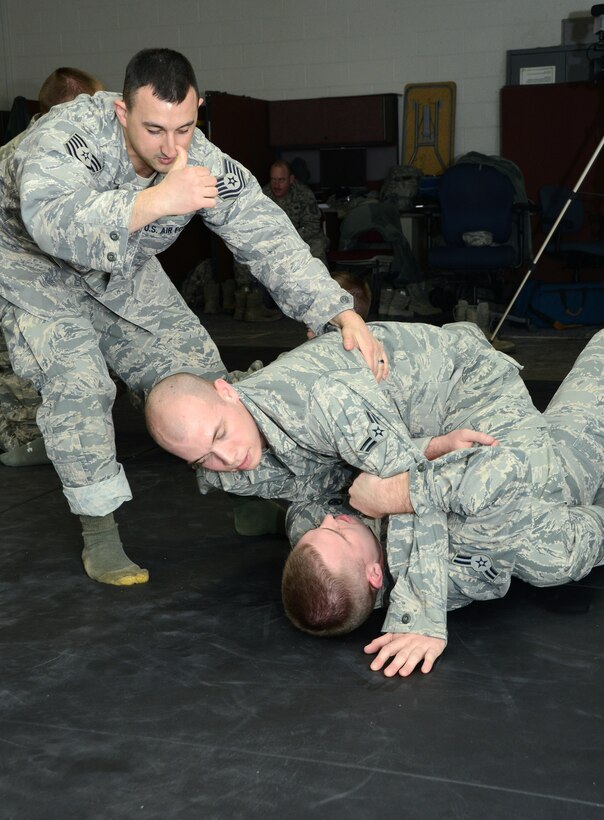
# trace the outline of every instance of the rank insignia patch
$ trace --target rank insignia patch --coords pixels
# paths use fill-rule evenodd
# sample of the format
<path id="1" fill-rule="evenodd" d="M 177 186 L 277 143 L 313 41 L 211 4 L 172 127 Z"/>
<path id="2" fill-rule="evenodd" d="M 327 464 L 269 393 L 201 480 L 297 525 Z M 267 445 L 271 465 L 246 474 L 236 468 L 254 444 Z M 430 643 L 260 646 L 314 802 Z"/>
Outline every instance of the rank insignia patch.
<path id="1" fill-rule="evenodd" d="M 487 579 L 491 581 L 495 580 L 500 573 L 494 568 L 492 560 L 488 555 L 482 554 L 466 555 L 458 552 L 453 559 L 453 563 L 463 566 L 469 566 L 475 571 L 481 574 Z"/>
<path id="2" fill-rule="evenodd" d="M 221 199 L 226 200 L 236 198 L 245 186 L 245 182 L 243 174 L 240 168 L 233 161 L 227 160 L 224 162 L 223 175 L 217 178 L 217 192 Z"/>
<path id="3" fill-rule="evenodd" d="M 369 423 L 368 435 L 360 447 L 360 452 L 368 453 L 381 441 L 385 438 L 385 429 L 378 416 L 371 412 L 366 411 Z"/>
<path id="4" fill-rule="evenodd" d="M 101 170 L 102 166 L 98 159 L 92 154 L 85 141 L 79 134 L 74 134 L 65 144 L 69 153 L 83 163 L 87 169 L 93 173 L 97 173 Z"/>

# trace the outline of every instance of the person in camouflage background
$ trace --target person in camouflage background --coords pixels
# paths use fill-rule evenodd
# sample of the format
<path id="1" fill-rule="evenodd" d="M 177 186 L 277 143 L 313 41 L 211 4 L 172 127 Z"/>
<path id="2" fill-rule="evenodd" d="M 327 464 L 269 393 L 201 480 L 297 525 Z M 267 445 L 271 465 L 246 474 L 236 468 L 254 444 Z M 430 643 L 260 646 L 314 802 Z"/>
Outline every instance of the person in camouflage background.
<path id="1" fill-rule="evenodd" d="M 328 248 L 328 241 L 321 225 L 321 214 L 314 194 L 309 187 L 295 179 L 289 164 L 283 160 L 277 160 L 270 168 L 269 182 L 263 188 L 263 192 L 285 212 L 303 240 L 308 244 L 312 255 L 327 265 L 326 253 Z"/>
<path id="2" fill-rule="evenodd" d="M 7 466 L 27 466 L 48 462 L 42 437 L 36 422 L 36 414 L 41 402 L 40 396 L 30 381 L 15 374 L 12 368 L 4 336 L 0 329 L 0 450 L 5 450 L 0 455 L 0 462 Z M 81 93 L 93 95 L 97 90 L 104 90 L 104 86 L 98 79 L 81 69 L 70 67 L 61 67 L 54 70 L 43 82 L 38 95 L 40 112 L 33 117 L 27 129 L 0 148 L 0 178 L 4 172 L 3 167 L 29 132 L 35 127 L 41 117 L 55 105 L 72 100 Z"/>
<path id="3" fill-rule="evenodd" d="M 269 289 L 286 313 L 323 333 L 328 322 L 340 326 L 345 346 L 359 346 L 378 379 L 387 376 L 388 362 L 381 346 L 352 309 L 352 298 L 332 280 L 323 265 L 313 258 L 281 209 L 268 199 L 248 170 L 213 146 L 196 127 L 200 99 L 193 69 L 184 56 L 168 49 L 144 49 L 127 66 L 123 95 L 101 92 L 54 108 L 39 122 L 8 161 L 2 180 L 0 207 L 0 317 L 15 372 L 31 380 L 43 399 L 37 417 L 48 455 L 61 480 L 70 509 L 81 518 L 84 539 L 83 562 L 89 576 L 101 582 L 123 585 L 146 582 L 149 573 L 127 559 L 112 512 L 132 497 L 124 471 L 116 459 L 112 412 L 115 390 L 108 366 L 135 392 L 147 392 L 155 382 L 177 371 L 222 375 L 226 374 L 216 346 L 161 268 L 155 255 L 169 247 L 196 212 Z"/>
<path id="4" fill-rule="evenodd" d="M 36 423 L 36 413 L 41 401 L 39 394 L 34 388 L 30 381 L 23 379 L 15 374 L 11 365 L 4 336 L 0 331 L 0 449 L 6 451 L 0 455 L 0 460 L 5 464 L 5 459 L 10 463 L 9 453 L 23 450 L 34 441 L 41 440 L 41 435 Z"/>
<path id="5" fill-rule="evenodd" d="M 582 577 L 603 559 L 604 510 L 593 503 L 603 478 L 602 391 L 592 385 L 604 352 L 604 334 L 594 340 L 544 416 L 535 409 L 513 360 L 495 350 L 473 324 L 459 323 L 442 327 L 377 323 L 372 326 L 388 352 L 392 367 L 389 380 L 378 388 L 368 382 L 353 357 L 339 351 L 329 336 L 310 342 L 234 386 L 217 383 L 208 394 L 198 394 L 196 407 L 180 403 L 183 396 L 191 400 L 190 384 L 182 393 L 168 381 L 156 385 L 147 408 L 149 428 L 158 443 L 196 467 L 201 488 L 219 487 L 238 494 L 288 498 L 295 502 L 288 513 L 291 542 L 296 543 L 326 512 L 341 512 L 342 489 L 351 486 L 351 502 L 372 517 L 393 511 L 387 526 L 388 552 L 396 577 L 382 636 L 369 646 L 380 652 L 373 668 L 381 668 L 390 652 L 397 656 L 388 674 L 408 674 L 421 659 L 427 672 L 446 644 L 446 609 L 506 594 L 512 574 L 534 584 L 556 584 Z M 498 446 L 429 452 L 437 439 L 465 427 L 497 437 Z M 370 505 L 405 498 L 405 488 L 396 483 L 406 474 L 413 507 L 389 509 Z M 595 467 L 591 468 L 592 439 L 600 435 Z M 364 499 L 361 478 L 371 483 Z M 212 421 L 206 424 L 208 404 L 213 408 Z M 585 446 L 572 446 L 578 434 Z M 352 481 L 359 468 L 365 475 Z M 567 454 L 561 456 L 565 437 Z"/>
<path id="6" fill-rule="evenodd" d="M 309 247 L 311 254 L 327 267 L 327 257 L 328 241 L 321 224 L 321 214 L 314 194 L 310 188 L 295 179 L 289 164 L 283 160 L 278 160 L 271 166 L 269 182 L 262 189 L 266 196 L 278 205 L 289 218 L 299 235 Z M 263 305 L 261 288 L 255 280 L 248 266 L 235 261 L 233 268 L 236 289 L 236 317 L 248 321 L 259 321 L 280 317 Z"/>

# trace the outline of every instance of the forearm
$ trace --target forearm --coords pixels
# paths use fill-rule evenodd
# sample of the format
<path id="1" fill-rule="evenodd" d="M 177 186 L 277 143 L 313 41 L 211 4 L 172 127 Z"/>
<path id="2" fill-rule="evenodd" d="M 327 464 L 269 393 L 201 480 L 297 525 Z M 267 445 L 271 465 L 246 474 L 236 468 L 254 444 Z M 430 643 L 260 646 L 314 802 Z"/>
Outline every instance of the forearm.
<path id="1" fill-rule="evenodd" d="M 525 454 L 518 449 L 499 446 L 474 449 L 464 449 L 456 451 L 434 461 L 428 461 L 412 466 L 409 472 L 409 491 L 412 508 L 419 514 L 436 510 L 455 513 L 464 516 L 471 516 L 500 503 L 503 497 L 509 503 L 530 492 L 530 474 Z"/>
<path id="2" fill-rule="evenodd" d="M 161 190 L 160 186 L 152 186 L 139 192 L 137 195 L 132 208 L 128 229 L 131 234 L 158 220 L 162 217 L 168 215 L 165 208 L 165 204 L 162 201 Z"/>
<path id="3" fill-rule="evenodd" d="M 134 195 L 128 191 L 104 192 L 100 193 L 82 190 L 49 202 L 30 199 L 23 205 L 22 212 L 24 224 L 40 249 L 49 255 L 60 259 L 80 271 L 97 270 L 111 273 L 124 270 L 133 251 L 128 226 Z"/>
<path id="4" fill-rule="evenodd" d="M 222 238 L 239 262 L 248 266 L 252 275 L 266 287 L 284 313 L 310 327 L 317 336 L 324 332 L 328 323 L 344 311 L 353 311 L 354 298 L 334 281 L 321 261 L 312 257 L 307 244 L 300 237 L 283 211 L 261 192 L 255 180 L 251 180 L 238 197 L 237 215 L 231 218 L 227 213 L 232 204 L 219 202 L 214 210 L 202 214 L 205 223 Z"/>
<path id="5" fill-rule="evenodd" d="M 421 517 L 391 516 L 388 525 L 388 556 L 389 566 L 396 583 L 391 592 L 388 611 L 383 626 L 384 632 L 421 634 L 446 640 L 447 633 L 448 551 L 448 536 L 446 515 L 439 513 L 432 513 Z M 412 519 L 413 527 L 408 525 Z"/>
<path id="6" fill-rule="evenodd" d="M 366 473 L 360 474 L 351 485 L 349 492 L 350 502 L 353 507 L 367 516 L 378 518 L 391 514 L 409 514 L 414 513 L 414 508 L 410 498 L 409 474 L 405 472 L 386 478 Z"/>

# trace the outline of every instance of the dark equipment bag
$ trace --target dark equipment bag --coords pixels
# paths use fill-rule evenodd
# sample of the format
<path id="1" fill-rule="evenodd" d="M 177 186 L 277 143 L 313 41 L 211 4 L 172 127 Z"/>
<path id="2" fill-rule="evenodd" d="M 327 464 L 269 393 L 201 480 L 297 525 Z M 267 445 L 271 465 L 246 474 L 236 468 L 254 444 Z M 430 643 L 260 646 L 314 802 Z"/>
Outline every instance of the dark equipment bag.
<path id="1" fill-rule="evenodd" d="M 579 282 L 561 283 L 535 281 L 527 284 L 515 302 L 512 312 L 515 316 L 526 318 L 533 327 L 562 329 L 577 325 L 604 326 L 604 283 L 583 283 Z"/>

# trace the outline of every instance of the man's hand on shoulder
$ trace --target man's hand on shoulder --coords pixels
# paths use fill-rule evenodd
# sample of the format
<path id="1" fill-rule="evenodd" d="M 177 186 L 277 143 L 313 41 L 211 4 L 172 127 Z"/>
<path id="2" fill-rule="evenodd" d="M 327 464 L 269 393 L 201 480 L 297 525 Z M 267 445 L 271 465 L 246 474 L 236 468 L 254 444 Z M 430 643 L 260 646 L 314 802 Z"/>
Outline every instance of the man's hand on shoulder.
<path id="1" fill-rule="evenodd" d="M 360 315 L 353 310 L 346 310 L 334 317 L 330 322 L 340 328 L 343 339 L 343 345 L 346 350 L 358 348 L 378 382 L 387 378 L 389 371 L 389 362 L 382 344 L 377 340 Z"/>
<path id="2" fill-rule="evenodd" d="M 385 676 L 392 677 L 398 674 L 405 677 L 411 674 L 417 665 L 421 663 L 421 672 L 426 673 L 431 671 L 436 660 L 444 651 L 446 644 L 445 640 L 438 638 L 411 633 L 384 633 L 364 647 L 364 653 L 369 654 L 378 653 L 370 664 L 370 669 L 374 671 L 383 670 Z"/>

